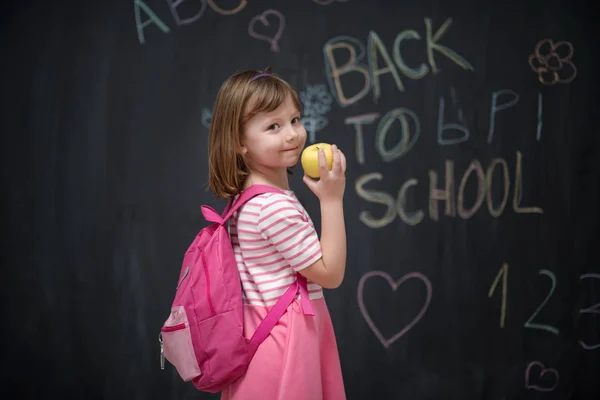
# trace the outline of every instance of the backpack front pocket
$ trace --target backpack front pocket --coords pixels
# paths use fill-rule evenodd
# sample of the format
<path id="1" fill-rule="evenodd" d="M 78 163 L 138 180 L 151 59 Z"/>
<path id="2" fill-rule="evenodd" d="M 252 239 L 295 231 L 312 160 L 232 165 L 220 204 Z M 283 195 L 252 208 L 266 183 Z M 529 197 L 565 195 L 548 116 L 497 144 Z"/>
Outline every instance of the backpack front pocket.
<path id="1" fill-rule="evenodd" d="M 164 356 L 170 363 L 174 365 L 182 379 L 187 382 L 201 375 L 201 371 L 194 352 L 188 320 L 183 306 L 173 308 L 169 317 L 161 329 L 161 335 L 162 339 L 161 344 L 163 346 Z"/>

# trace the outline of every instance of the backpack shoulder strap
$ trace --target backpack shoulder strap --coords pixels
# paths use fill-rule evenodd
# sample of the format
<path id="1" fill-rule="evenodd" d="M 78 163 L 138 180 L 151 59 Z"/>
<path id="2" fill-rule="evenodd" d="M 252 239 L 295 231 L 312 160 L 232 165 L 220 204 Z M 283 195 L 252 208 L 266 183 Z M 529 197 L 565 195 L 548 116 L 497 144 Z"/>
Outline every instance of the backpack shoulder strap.
<path id="1" fill-rule="evenodd" d="M 268 193 L 285 193 L 281 190 L 267 185 L 253 185 L 247 189 L 243 190 L 237 200 L 232 204 L 233 200 L 232 199 L 225 209 L 222 216 L 224 222 L 226 222 L 233 214 L 236 211 L 243 205 L 252 198 L 261 194 Z"/>
<path id="2" fill-rule="evenodd" d="M 310 301 L 307 286 L 307 280 L 302 275 L 298 274 L 295 282 L 289 286 L 285 293 L 280 298 L 263 319 L 252 336 L 248 343 L 249 347 L 250 358 L 252 358 L 261 343 L 267 338 L 274 327 L 294 300 L 297 293 L 300 292 L 302 310 L 305 315 L 314 316 L 315 314 Z"/>

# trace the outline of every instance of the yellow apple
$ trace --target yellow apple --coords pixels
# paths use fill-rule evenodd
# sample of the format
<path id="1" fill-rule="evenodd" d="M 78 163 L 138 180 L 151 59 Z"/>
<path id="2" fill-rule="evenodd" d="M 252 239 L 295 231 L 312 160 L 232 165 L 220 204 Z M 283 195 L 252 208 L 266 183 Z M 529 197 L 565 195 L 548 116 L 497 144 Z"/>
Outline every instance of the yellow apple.
<path id="1" fill-rule="evenodd" d="M 333 158 L 332 145 L 325 143 L 318 143 L 309 146 L 304 149 L 301 156 L 301 161 L 302 167 L 307 175 L 313 178 L 320 178 L 319 165 L 319 150 L 323 148 L 325 155 L 328 169 L 332 170 Z"/>

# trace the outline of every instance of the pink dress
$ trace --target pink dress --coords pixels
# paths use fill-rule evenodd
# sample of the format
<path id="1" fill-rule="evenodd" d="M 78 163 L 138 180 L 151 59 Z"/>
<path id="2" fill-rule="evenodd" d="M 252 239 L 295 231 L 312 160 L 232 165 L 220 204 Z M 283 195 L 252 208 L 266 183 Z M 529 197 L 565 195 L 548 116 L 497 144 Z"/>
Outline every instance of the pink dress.
<path id="1" fill-rule="evenodd" d="M 305 315 L 298 295 L 258 350 L 244 376 L 222 391 L 221 400 L 342 400 L 346 399 L 334 330 L 321 287 L 313 282 L 308 281 L 309 298 L 315 315 Z M 242 282 L 245 336 L 249 339 L 269 310 L 290 285 L 297 279 L 297 273 L 321 258 L 320 244 L 311 219 L 290 190 L 284 194 L 263 194 L 252 199 L 238 211 L 230 221 L 230 231 Z"/>

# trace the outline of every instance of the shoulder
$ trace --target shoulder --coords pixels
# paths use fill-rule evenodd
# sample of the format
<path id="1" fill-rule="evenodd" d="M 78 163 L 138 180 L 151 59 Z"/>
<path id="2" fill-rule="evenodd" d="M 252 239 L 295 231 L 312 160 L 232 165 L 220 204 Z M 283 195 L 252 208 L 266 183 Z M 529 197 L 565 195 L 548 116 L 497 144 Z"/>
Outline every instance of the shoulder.
<path id="1" fill-rule="evenodd" d="M 293 193 L 294 192 L 285 192 L 283 193 L 268 193 L 257 196 L 247 203 L 253 203 L 253 208 L 257 214 L 260 223 L 287 220 L 299 220 L 308 221 L 308 216 L 305 210 Z"/>
<path id="2" fill-rule="evenodd" d="M 281 193 L 267 193 L 261 194 L 255 197 L 248 201 L 247 205 L 250 205 L 251 207 L 258 208 L 263 211 L 269 211 L 292 207 L 296 209 L 302 209 L 301 205 L 297 199 L 293 194 L 293 192 L 285 192 Z"/>

